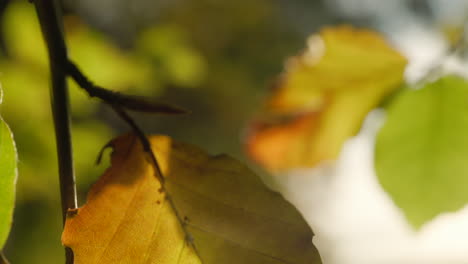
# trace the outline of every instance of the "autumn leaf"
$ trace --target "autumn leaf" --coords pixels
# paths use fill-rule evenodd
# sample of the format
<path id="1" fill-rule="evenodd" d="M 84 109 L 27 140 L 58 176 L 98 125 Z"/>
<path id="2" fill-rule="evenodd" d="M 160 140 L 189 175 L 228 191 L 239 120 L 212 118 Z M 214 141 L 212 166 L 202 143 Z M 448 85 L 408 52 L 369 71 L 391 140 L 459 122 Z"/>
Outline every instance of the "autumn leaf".
<path id="1" fill-rule="evenodd" d="M 259 178 L 238 162 L 226 156 L 208 156 L 197 148 L 176 142 L 165 136 L 154 136 L 150 139 L 166 180 L 166 187 L 173 200 L 181 219 L 192 237 L 196 250 L 186 240 L 181 226 L 164 193 L 159 191 L 161 187 L 151 163 L 135 137 L 128 135 L 116 139 L 113 143 L 112 165 L 91 189 L 88 195 L 87 204 L 75 211 L 70 211 L 62 238 L 63 243 L 73 249 L 76 263 L 158 263 L 162 264 L 187 263 L 229 264 L 240 263 L 251 264 L 282 263 L 307 264 L 321 263 L 318 253 L 312 244 L 312 232 L 297 211 L 278 194 L 270 191 L 262 183 Z"/>
<path id="2" fill-rule="evenodd" d="M 279 171 L 290 168 L 305 167 L 312 167 L 322 161 L 335 159 L 339 153 L 344 142 L 358 131 L 367 113 L 381 102 L 383 98 L 399 87 L 403 80 L 403 72 L 407 61 L 378 34 L 367 30 L 355 29 L 349 26 L 341 26 L 332 28 L 325 28 L 320 33 L 309 38 L 307 50 L 300 55 L 287 61 L 285 70 L 267 101 L 262 116 L 252 122 L 247 140 L 247 151 L 253 159 L 271 171 Z"/>
<path id="3" fill-rule="evenodd" d="M 468 83 L 463 78 L 449 76 L 427 84 L 419 90 L 407 89 L 393 100 L 388 109 L 388 116 L 376 139 L 376 149 L 375 166 L 377 175 L 382 186 L 390 195 L 394 201 L 403 211 L 411 224 L 418 228 L 442 212 L 454 212 L 465 206 L 468 201 L 468 162 Z"/>

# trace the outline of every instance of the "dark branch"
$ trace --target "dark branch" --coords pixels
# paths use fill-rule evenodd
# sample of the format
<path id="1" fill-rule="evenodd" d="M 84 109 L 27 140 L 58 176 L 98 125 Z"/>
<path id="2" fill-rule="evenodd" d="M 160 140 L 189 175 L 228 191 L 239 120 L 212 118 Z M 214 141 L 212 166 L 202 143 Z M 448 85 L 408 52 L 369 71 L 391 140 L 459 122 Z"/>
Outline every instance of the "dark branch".
<path id="1" fill-rule="evenodd" d="M 110 106 L 124 122 L 128 124 L 142 145 L 143 149 L 148 156 L 155 170 L 155 175 L 161 183 L 161 190 L 164 194 L 178 221 L 184 233 L 186 241 L 190 244 L 200 259 L 201 259 L 196 247 L 193 242 L 193 238 L 188 231 L 186 225 L 186 221 L 182 218 L 166 188 L 165 182 L 166 182 L 158 162 L 156 156 L 151 147 L 151 144 L 143 131 L 128 114 L 124 109 L 147 112 L 170 114 L 177 114 L 186 113 L 186 111 L 175 107 L 160 103 L 150 102 L 143 98 L 125 95 L 111 91 L 95 85 L 69 60 L 67 66 L 68 73 L 75 81 L 83 89 L 92 97 L 97 97 Z M 102 154 L 102 149 L 98 158 L 98 162 L 100 161 Z M 109 147 L 109 143 L 105 145 Z"/>
<path id="2" fill-rule="evenodd" d="M 58 160 L 60 189 L 61 197 L 63 224 L 65 221 L 68 209 L 73 209 L 77 208 L 77 200 L 73 161 L 72 150 L 70 126 L 69 101 L 68 92 L 66 81 L 67 73 L 64 67 L 67 57 L 67 50 L 62 31 L 62 23 L 59 5 L 56 0 L 35 0 L 34 2 L 41 27 L 42 33 L 46 43 L 48 50 L 52 82 L 51 93 L 51 103 L 55 129 Z M 66 263 L 73 263 L 73 253 L 70 248 L 66 248 Z"/>
<path id="3" fill-rule="evenodd" d="M 72 158 L 69 122 L 68 95 L 65 79 L 67 75 L 73 78 L 78 85 L 82 88 L 92 97 L 96 97 L 111 106 L 116 113 L 130 126 L 143 146 L 144 151 L 148 154 L 155 170 L 155 174 L 161 184 L 161 189 L 174 212 L 183 230 L 187 243 L 191 244 L 196 253 L 200 257 L 185 224 L 172 199 L 166 190 L 164 177 L 150 143 L 144 133 L 124 109 L 143 112 L 170 114 L 179 114 L 186 113 L 184 109 L 161 103 L 153 102 L 141 97 L 124 95 L 95 85 L 81 72 L 75 64 L 68 60 L 65 43 L 63 37 L 56 3 L 49 0 L 34 0 L 44 36 L 48 46 L 52 77 L 52 105 L 56 130 L 62 200 L 62 207 L 65 221 L 67 210 L 77 208 Z M 73 253 L 68 248 L 67 253 L 67 263 L 73 263 Z"/>
<path id="4" fill-rule="evenodd" d="M 105 89 L 93 84 L 78 68 L 73 62 L 69 61 L 67 63 L 67 73 L 74 79 L 76 83 L 88 93 L 90 97 L 96 97 L 107 103 L 118 105 L 119 107 L 134 111 L 151 113 L 174 114 L 185 114 L 187 111 L 178 107 L 158 102 L 150 101 L 144 97 L 127 95 Z"/>

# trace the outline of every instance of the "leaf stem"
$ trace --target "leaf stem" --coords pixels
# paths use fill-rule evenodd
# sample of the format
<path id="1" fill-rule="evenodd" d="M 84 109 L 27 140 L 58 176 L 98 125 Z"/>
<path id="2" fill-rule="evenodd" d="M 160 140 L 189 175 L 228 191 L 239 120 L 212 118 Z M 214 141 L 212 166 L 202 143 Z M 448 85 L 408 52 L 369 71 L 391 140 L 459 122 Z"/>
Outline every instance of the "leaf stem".
<path id="1" fill-rule="evenodd" d="M 0 252 L 0 264 L 10 264 L 10 263 L 5 256 L 1 250 Z"/>
<path id="2" fill-rule="evenodd" d="M 48 51 L 51 75 L 51 104 L 54 121 L 58 159 L 59 178 L 62 210 L 62 219 L 65 224 L 67 210 L 77 208 L 77 200 L 73 161 L 72 150 L 70 125 L 69 102 L 68 91 L 66 81 L 67 74 L 66 70 L 67 54 L 66 46 L 63 35 L 61 15 L 59 5 L 57 0 L 34 0 L 34 3 L 41 27 L 42 33 L 46 43 Z M 73 263 L 73 254 L 71 250 L 66 248 L 66 263 Z"/>

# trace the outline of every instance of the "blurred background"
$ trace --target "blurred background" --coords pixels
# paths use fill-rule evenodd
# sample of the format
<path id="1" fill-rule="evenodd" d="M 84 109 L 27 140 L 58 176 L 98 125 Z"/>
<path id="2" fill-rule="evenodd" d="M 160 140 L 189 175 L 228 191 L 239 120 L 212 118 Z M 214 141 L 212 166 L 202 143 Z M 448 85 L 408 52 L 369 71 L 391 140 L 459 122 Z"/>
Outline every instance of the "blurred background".
<path id="1" fill-rule="evenodd" d="M 228 0 L 224 1 L 208 0 L 120 0 L 80 1 L 62 0 L 66 35 L 71 57 L 95 83 L 112 90 L 155 98 L 190 110 L 192 114 L 181 116 L 132 115 L 147 133 L 167 134 L 178 140 L 198 145 L 212 154 L 227 153 L 248 163 L 242 152 L 242 135 L 247 121 L 261 108 L 262 100 L 277 75 L 282 72 L 284 60 L 304 48 L 307 36 L 326 25 L 346 23 L 377 29 L 383 33 L 411 59 L 407 80 L 415 80 L 425 73 L 431 63 L 437 63 L 450 47 L 455 35 L 460 35 L 468 1 L 340 0 L 325 1 L 303 0 Z M 19 173 L 14 223 L 5 252 L 12 263 L 62 263 L 64 258 L 60 238 L 62 228 L 54 137 L 50 111 L 48 64 L 44 45 L 33 6 L 25 0 L 15 1 L 0 0 L 0 82 L 4 91 L 1 113 L 13 130 L 19 154 Z M 70 82 L 74 150 L 77 182 L 80 204 L 84 202 L 88 188 L 107 167 L 108 161 L 96 167 L 95 160 L 101 148 L 111 139 L 129 129 L 106 106 L 91 98 Z M 454 63 L 456 70 L 465 71 L 465 59 Z"/>

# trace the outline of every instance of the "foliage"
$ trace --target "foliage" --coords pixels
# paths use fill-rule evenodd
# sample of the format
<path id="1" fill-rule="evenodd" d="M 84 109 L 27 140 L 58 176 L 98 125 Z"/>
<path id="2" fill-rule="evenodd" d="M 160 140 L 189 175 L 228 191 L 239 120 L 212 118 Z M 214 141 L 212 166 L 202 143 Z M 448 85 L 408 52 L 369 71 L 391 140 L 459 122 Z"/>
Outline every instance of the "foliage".
<path id="1" fill-rule="evenodd" d="M 5 44 L 5 53 L 0 54 L 1 83 L 4 89 L 4 103 L 2 107 L 2 116 L 7 120 L 15 134 L 20 158 L 18 169 L 21 176 L 18 182 L 18 196 L 13 233 L 7 246 L 7 252 L 13 262 L 24 263 L 35 262 L 39 257 L 46 263 L 58 263 L 62 257 L 59 238 L 61 226 L 59 212 L 58 191 L 55 147 L 49 103 L 49 78 L 47 57 L 33 5 L 23 1 L 13 1 L 6 9 L 2 22 Z M 196 60 L 197 56 L 193 50 L 187 47 L 187 42 L 181 37 L 171 38 L 170 42 L 162 40 L 173 29 L 156 31 L 152 28 L 140 33 L 142 41 L 152 36 L 155 43 L 153 50 L 147 41 L 145 49 L 137 50 L 124 50 L 117 46 L 114 41 L 89 27 L 76 17 L 68 16 L 65 22 L 65 28 L 71 56 L 97 83 L 116 91 L 156 96 L 163 92 L 164 83 L 169 82 L 178 84 L 195 83 L 203 77 L 203 63 L 187 65 L 182 72 L 164 71 L 157 75 L 153 73 L 157 70 L 171 68 L 174 63 L 167 55 L 180 50 L 185 51 L 178 56 L 178 63 L 184 64 L 185 60 Z M 83 193 L 97 177 L 103 168 L 95 166 L 94 161 L 100 149 L 115 133 L 104 123 L 102 109 L 99 103 L 89 99 L 85 93 L 79 90 L 73 82 L 69 82 L 71 98 L 74 156 L 77 178 L 78 190 Z M 36 219 L 35 225 L 31 225 L 26 219 Z M 19 253 L 28 248 L 28 254 Z M 191 68 L 201 66 L 197 71 Z"/>
<path id="2" fill-rule="evenodd" d="M 17 155 L 12 133 L 6 123 L 0 117 L 0 252 L 5 243 L 11 228 L 15 197 L 15 189 L 17 173 Z M 0 104 L 1 102 L 1 91 L 0 89 Z"/>
<path id="3" fill-rule="evenodd" d="M 405 90 L 396 96 L 389 98 L 403 83 L 406 60 L 377 33 L 348 26 L 326 28 L 308 39 L 307 51 L 288 60 L 284 71 L 258 117 L 249 125 L 247 149 L 251 157 L 270 172 L 280 174 L 291 169 L 315 167 L 338 157 L 344 143 L 357 132 L 369 112 L 389 99 L 388 118 L 377 139 L 375 166 L 381 184 L 403 210 L 412 224 L 417 227 L 442 212 L 458 210 L 468 202 L 464 191 L 466 166 L 463 159 L 468 157 L 465 133 L 468 126 L 466 103 L 468 84 L 460 78 L 445 77 L 418 90 Z M 234 160 L 223 156 L 209 156 L 200 150 L 163 136 L 152 136 L 152 143 L 166 179 L 166 186 L 159 182 L 145 152 L 131 135 L 112 140 L 115 151 L 111 159 L 112 165 L 90 190 L 86 204 L 68 215 L 62 241 L 74 250 L 77 263 L 153 262 L 170 263 L 291 263 L 320 263 L 320 258 L 311 242 L 312 233 L 298 213 L 278 195 L 266 189 L 257 176 Z M 216 116 L 229 132 L 223 141 L 205 134 L 218 135 L 214 122 L 196 122 L 200 128 L 181 131 L 193 138 L 198 133 L 210 147 L 229 145 L 238 132 L 237 126 L 253 107 L 258 91 L 251 88 L 265 80 L 277 59 L 279 47 L 274 45 L 276 38 L 264 32 L 273 25 L 266 22 L 274 14 L 266 0 L 250 4 L 248 11 L 236 2 L 220 5 L 208 0 L 187 0 L 185 4 L 168 12 L 172 18 L 163 17 L 160 24 L 142 29 L 132 41 L 133 49 L 122 49 L 112 39 L 90 28 L 74 15 L 65 17 L 65 29 L 71 58 L 99 85 L 116 91 L 159 96 L 178 92 L 179 87 L 196 88 L 187 91 L 190 103 L 195 89 L 203 90 L 209 115 Z M 18 185 L 17 219 L 9 244 L 28 247 L 28 255 L 20 255 L 21 249 L 7 246 L 15 261 L 29 263 L 40 257 L 46 263 L 58 263 L 58 211 L 55 162 L 53 129 L 48 107 L 48 62 L 33 8 L 25 3 L 13 2 L 5 13 L 3 25 L 4 45 L 0 60 L 6 102 L 2 107 L 2 114 L 12 126 L 19 144 L 21 180 Z M 115 125 L 98 102 L 92 102 L 70 81 L 74 129 L 73 142 L 76 147 L 76 166 L 80 193 L 93 182 L 100 169 L 92 166 L 94 157 L 114 132 L 102 121 Z M 8 127 L 0 118 L 0 172 L 9 176 L 0 179 L 0 249 L 4 244 L 11 224 L 16 176 L 16 152 Z M 248 42 L 248 38 L 262 31 L 264 42 Z M 244 107 L 234 109 L 229 105 L 236 100 L 244 102 Z M 233 30 L 228 34 L 219 30 L 219 24 Z M 239 65 L 255 73 L 250 75 L 238 70 Z M 226 18 L 227 14 L 243 19 L 236 21 Z M 33 227 L 28 221 L 31 217 L 37 221 Z M 43 252 L 53 252 L 50 257 L 43 257 Z M 24 87 L 33 87 L 25 96 Z M 269 43 L 268 49 L 260 44 Z"/>
<path id="4" fill-rule="evenodd" d="M 453 212 L 463 208 L 468 201 L 466 189 L 468 182 L 467 174 L 468 170 L 468 142 L 466 138 L 468 131 L 468 84 L 463 78 L 449 76 L 444 77 L 417 90 L 407 89 L 395 98 L 389 107 L 387 120 L 377 136 L 375 166 L 381 184 L 390 195 L 398 206 L 402 208 L 408 219 L 415 227 L 420 227 L 426 222 L 442 212 Z"/>
<path id="5" fill-rule="evenodd" d="M 407 89 L 400 95 L 398 88 L 404 85 L 403 75 L 406 59 L 393 49 L 376 33 L 344 26 L 324 29 L 318 36 L 312 36 L 308 41 L 308 49 L 300 55 L 288 60 L 283 74 L 267 100 L 261 116 L 253 121 L 250 128 L 247 149 L 252 158 L 269 171 L 279 175 L 298 168 L 311 168 L 328 162 L 332 164 L 342 149 L 342 144 L 360 129 L 362 121 L 373 108 L 389 103 L 388 118 L 377 140 L 375 166 L 378 177 L 383 187 L 398 206 L 402 208 L 410 223 L 417 228 L 441 213 L 457 211 L 468 203 L 465 185 L 467 169 L 464 164 L 468 147 L 465 143 L 466 85 L 462 78 L 446 77 L 419 90 Z"/>
<path id="6" fill-rule="evenodd" d="M 371 31 L 354 29 L 348 26 L 323 29 L 320 34 L 309 38 L 307 50 L 302 55 L 288 59 L 285 71 L 267 102 L 264 117 L 253 122 L 248 145 L 248 151 L 255 160 L 268 169 L 275 172 L 291 168 L 304 167 L 312 167 L 325 160 L 334 160 L 339 153 L 344 142 L 358 131 L 365 116 L 382 101 L 384 97 L 399 87 L 403 79 L 403 73 L 406 61 L 399 53 L 389 46 L 381 36 Z"/>
<path id="7" fill-rule="evenodd" d="M 134 136 L 126 135 L 113 141 L 114 151 L 112 158 L 112 165 L 89 192 L 87 203 L 76 211 L 70 211 L 62 238 L 64 243 L 75 251 L 76 263 L 114 263 L 118 261 L 129 263 L 200 263 L 196 251 L 187 242 L 168 199 L 172 199 L 191 236 L 201 259 L 206 263 L 319 263 L 320 259 L 311 241 L 312 233 L 300 215 L 277 194 L 267 190 L 258 177 L 238 162 L 225 156 L 210 157 L 197 148 L 176 142 L 168 137 L 158 136 L 151 137 L 151 141 L 166 180 L 168 194 L 156 191 L 161 188 L 152 165 Z"/>

